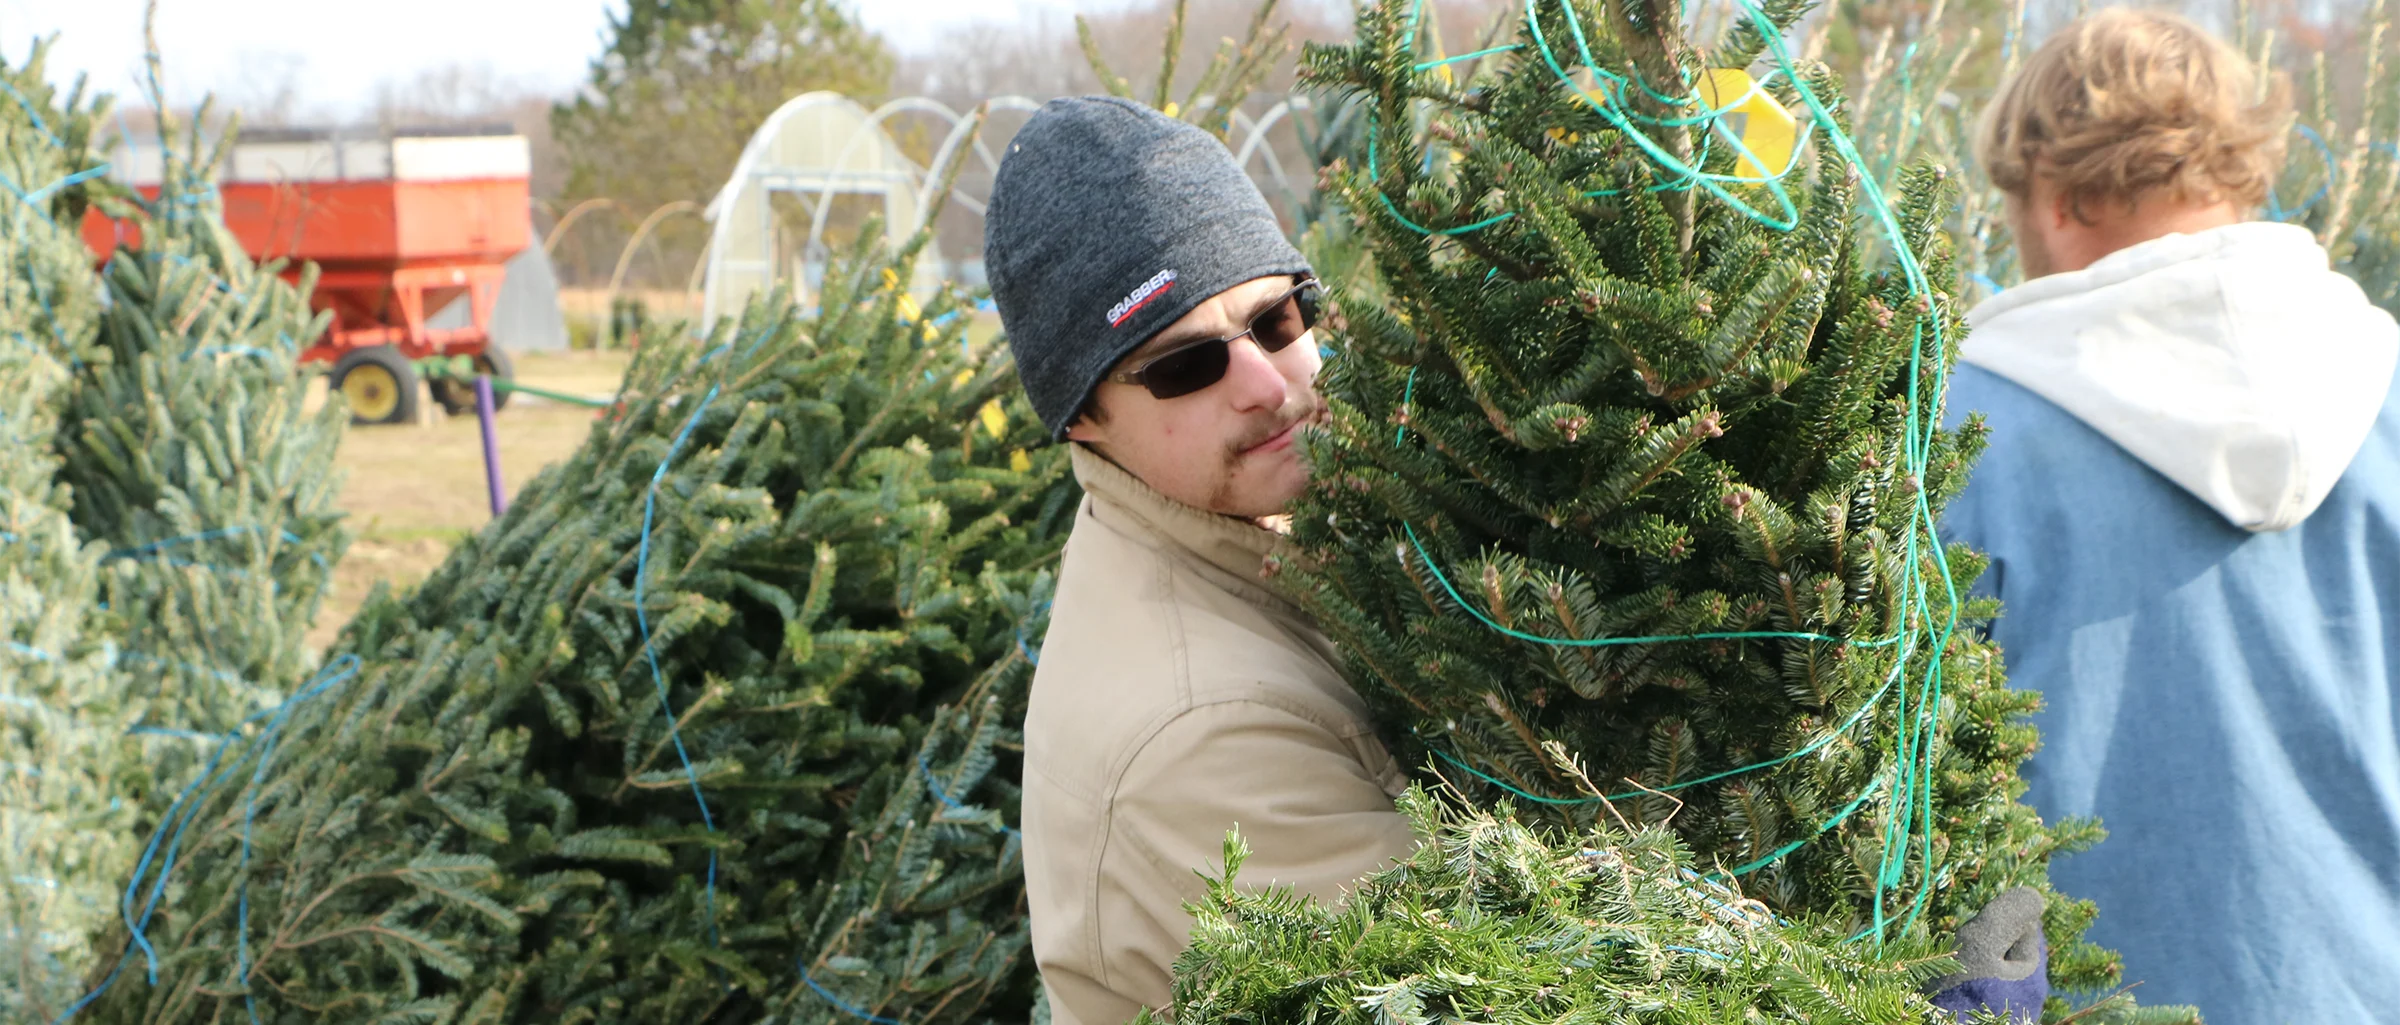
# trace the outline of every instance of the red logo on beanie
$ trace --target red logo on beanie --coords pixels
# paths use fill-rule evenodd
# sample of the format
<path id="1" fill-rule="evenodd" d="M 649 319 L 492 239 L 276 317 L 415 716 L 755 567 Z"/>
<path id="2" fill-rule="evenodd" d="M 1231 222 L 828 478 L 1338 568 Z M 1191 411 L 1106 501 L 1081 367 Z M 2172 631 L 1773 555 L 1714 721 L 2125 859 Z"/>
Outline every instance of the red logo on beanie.
<path id="1" fill-rule="evenodd" d="M 1108 322 L 1111 327 L 1119 326 L 1136 312 L 1154 299 L 1170 290 L 1176 279 L 1176 272 L 1170 269 L 1162 271 L 1145 282 L 1108 311 Z"/>

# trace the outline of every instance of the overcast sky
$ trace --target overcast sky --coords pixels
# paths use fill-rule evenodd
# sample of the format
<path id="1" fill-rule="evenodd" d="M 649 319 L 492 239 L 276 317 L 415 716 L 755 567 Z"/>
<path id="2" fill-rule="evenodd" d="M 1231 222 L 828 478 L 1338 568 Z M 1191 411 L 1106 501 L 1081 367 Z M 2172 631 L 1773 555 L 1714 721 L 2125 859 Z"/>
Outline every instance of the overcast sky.
<path id="1" fill-rule="evenodd" d="M 159 40 L 170 98 L 181 104 L 212 91 L 231 97 L 261 95 L 294 69 L 309 86 L 305 101 L 309 107 L 352 113 L 368 109 L 379 83 L 406 81 L 422 70 L 449 65 L 489 65 L 505 78 L 545 91 L 564 92 L 582 79 L 588 61 L 600 50 L 609 11 L 622 9 L 622 0 L 161 0 Z M 0 0 L 0 51 L 12 65 L 23 61 L 33 38 L 58 34 L 49 77 L 62 83 L 86 72 L 96 87 L 123 97 L 137 95 L 144 0 Z M 905 51 L 924 47 L 946 27 L 982 20 L 1011 20 L 1042 10 L 1090 10 L 1118 6 L 1125 0 L 846 0 L 867 24 Z"/>

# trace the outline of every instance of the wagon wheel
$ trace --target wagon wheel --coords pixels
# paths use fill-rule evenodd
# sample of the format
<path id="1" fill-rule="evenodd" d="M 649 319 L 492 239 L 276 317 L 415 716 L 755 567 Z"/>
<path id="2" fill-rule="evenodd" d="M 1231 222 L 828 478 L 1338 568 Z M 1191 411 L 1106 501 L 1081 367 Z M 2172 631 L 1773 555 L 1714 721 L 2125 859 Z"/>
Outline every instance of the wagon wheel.
<path id="1" fill-rule="evenodd" d="M 412 423 L 416 418 L 420 381 L 410 363 L 389 345 L 379 345 L 350 350 L 337 361 L 330 375 L 330 387 L 341 392 L 349 404 L 353 424 Z"/>
<path id="2" fill-rule="evenodd" d="M 453 374 L 445 374 L 429 380 L 428 387 L 435 400 L 451 415 L 468 415 L 475 411 L 475 394 L 472 377 Z M 496 382 L 513 381 L 513 362 L 503 349 L 491 344 L 481 353 L 475 354 L 471 359 L 473 373 L 490 376 Z M 492 404 L 495 411 L 506 406 L 512 393 L 495 385 Z"/>

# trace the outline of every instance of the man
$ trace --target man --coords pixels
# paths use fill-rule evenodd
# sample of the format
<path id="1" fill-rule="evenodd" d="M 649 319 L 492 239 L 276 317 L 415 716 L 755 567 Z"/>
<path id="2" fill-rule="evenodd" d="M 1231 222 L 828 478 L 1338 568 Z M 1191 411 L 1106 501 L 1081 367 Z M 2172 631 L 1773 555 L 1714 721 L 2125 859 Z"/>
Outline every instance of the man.
<path id="1" fill-rule="evenodd" d="M 2030 802 L 2047 817 L 2099 816 L 2112 839 L 2055 866 L 2060 889 L 2099 902 L 2094 940 L 2118 949 L 2145 1003 L 2193 1003 L 2214 1024 L 2389 1021 L 2400 1012 L 2400 673 L 2400 411 L 2392 392 L 2399 333 L 2300 226 L 2249 221 L 2280 169 L 2286 109 L 2236 52 L 2174 15 L 2118 8 L 2078 21 L 2047 42 L 1997 96 L 1978 135 L 1979 158 L 2006 197 L 2027 282 L 1976 307 L 1947 403 L 1954 414 L 1981 412 L 1992 433 L 1973 480 L 1947 512 L 1947 537 L 1992 555 L 1980 587 L 2005 603 L 1994 629 L 2015 683 L 2044 692 L 2043 749 L 2029 764 Z"/>
<path id="2" fill-rule="evenodd" d="M 1319 632 L 1261 578 L 1279 536 L 1260 523 L 1300 494 L 1307 480 L 1293 435 L 1323 412 L 1313 384 L 1321 359 L 1311 331 L 1317 300 L 1307 264 L 1229 153 L 1208 134 L 1125 100 L 1095 98 L 1052 101 L 1020 130 L 999 169 L 986 219 L 991 286 L 1030 400 L 1054 436 L 1075 442 L 1072 465 L 1087 494 L 1067 546 L 1028 714 L 1023 812 L 1034 950 L 1058 1025 L 1116 1025 L 1170 1001 L 1171 963 L 1186 944 L 1201 870 L 1220 867 L 1225 834 L 1236 827 L 1255 851 L 1241 878 L 1248 885 L 1284 884 L 1325 899 L 1412 848 L 1411 830 L 1391 801 L 1406 785 Z"/>
<path id="3" fill-rule="evenodd" d="M 1223 839 L 1236 828 L 1253 850 L 1240 881 L 1339 900 L 1348 884 L 1412 850 L 1412 830 L 1392 804 L 1406 780 L 1374 732 L 1322 634 L 1264 581 L 1265 558 L 1282 540 L 1267 525 L 1308 483 L 1293 436 L 1319 418 L 1316 284 L 1265 202 L 1222 145 L 1199 130 L 1122 99 L 1084 98 L 1052 101 L 1020 130 L 998 172 L 986 220 L 991 287 L 1031 402 L 1055 437 L 1074 442 L 1073 467 L 1087 494 L 1067 546 L 1028 714 L 1023 814 L 1033 945 L 1056 1023 L 1114 1025 L 1171 1002 L 1171 963 L 1186 945 L 1202 870 L 1221 868 Z M 2029 1022 L 2047 991 L 2038 956 L 2040 897 L 2024 890 L 2004 897 L 1960 932 L 1961 972 L 1940 981 L 1935 1003 L 1956 1011 L 1995 1007 Z"/>

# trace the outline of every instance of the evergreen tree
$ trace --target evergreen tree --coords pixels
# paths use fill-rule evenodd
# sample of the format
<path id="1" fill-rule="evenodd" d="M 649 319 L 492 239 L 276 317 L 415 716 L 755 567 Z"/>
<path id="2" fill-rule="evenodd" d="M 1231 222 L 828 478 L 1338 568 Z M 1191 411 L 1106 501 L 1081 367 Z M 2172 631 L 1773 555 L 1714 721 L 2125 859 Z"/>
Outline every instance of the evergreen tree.
<path id="1" fill-rule="evenodd" d="M 816 911 L 801 949 L 801 976 L 772 1001 L 762 1023 L 898 1020 L 906 1023 L 988 1020 L 988 1010 L 1018 1017 L 1040 997 L 1028 950 L 1020 835 L 1008 822 L 1018 795 L 1017 772 L 1004 771 L 1003 755 L 1022 750 L 1022 721 L 1035 653 L 1030 641 L 1046 629 L 1050 577 L 1041 574 L 1024 592 L 1013 592 L 989 570 L 984 584 L 1025 628 L 1016 651 L 1004 653 L 966 693 L 933 713 L 931 725 L 912 756 L 887 763 L 859 790 L 839 864 L 802 903 Z"/>
<path id="2" fill-rule="evenodd" d="M 1400 801 L 1422 840 L 1410 858 L 1363 880 L 1339 909 L 1294 896 L 1287 888 L 1253 892 L 1234 886 L 1247 848 L 1229 837 L 1223 877 L 1210 881 L 1190 946 L 1177 964 L 1174 1022 L 1184 1025 L 1267 1022 L 1404 1023 L 1471 1021 L 1516 1025 L 1570 1021 L 1826 1021 L 1920 1025 L 1938 1015 L 1917 989 L 1951 965 L 1920 939 L 1875 948 L 1842 943 L 1845 933 L 1822 921 L 1784 922 L 1730 882 L 1700 875 L 1688 850 L 1666 829 L 1602 825 L 1562 843 L 1517 820 L 1507 806 L 1484 812 L 1446 804 L 1417 788 Z"/>
<path id="3" fill-rule="evenodd" d="M 278 277 L 279 265 L 254 265 L 224 226 L 213 170 L 233 135 L 229 130 L 208 153 L 195 129 L 185 140 L 161 138 L 164 175 L 156 201 L 108 203 L 129 230 L 103 270 L 108 303 L 99 323 L 98 354 L 78 369 L 58 443 L 61 481 L 73 489 L 75 524 L 85 539 L 106 544 L 114 564 L 107 597 L 125 625 L 124 660 L 151 682 L 149 723 L 165 728 L 220 734 L 273 703 L 306 673 L 310 656 L 302 643 L 349 539 L 335 506 L 339 477 L 333 465 L 345 415 L 338 402 L 304 413 L 307 376 L 296 359 L 327 322 L 308 308 L 313 265 L 295 288 Z"/>
<path id="4" fill-rule="evenodd" d="M 37 44 L 23 66 L 0 61 L 0 196 L 0 411 L 0 750 L 0 1016 L 13 1021 L 44 1019 L 61 1010 L 89 956 L 82 935 L 113 909 L 116 880 L 132 860 L 133 811 L 118 795 L 141 785 L 139 763 L 124 734 L 135 712 L 122 701 L 126 681 L 116 668 L 109 621 L 98 605 L 100 550 L 81 541 L 67 516 L 68 495 L 54 484 L 53 438 L 71 361 L 86 359 L 100 306 L 88 252 L 75 231 L 85 205 L 78 183 L 102 165 L 91 147 L 93 127 L 105 113 L 74 90 L 63 95 L 48 84 L 43 65 L 47 44 Z"/>
<path id="5" fill-rule="evenodd" d="M 127 952 L 87 1015 L 94 1022 L 402 1020 L 631 1023 L 852 1020 L 850 1007 L 931 1022 L 968 1020 L 986 997 L 1030 1000 L 1015 818 L 1013 732 L 1050 564 L 1072 512 L 1073 489 L 996 349 L 970 355 L 961 295 L 938 295 L 917 318 L 901 313 L 915 245 L 884 262 L 861 259 L 829 276 L 817 312 L 764 300 L 702 341 L 646 344 L 621 390 L 625 405 L 410 595 L 374 597 L 345 633 L 336 663 L 219 768 L 167 826 L 182 854 L 156 908 L 110 946 Z"/>
<path id="6" fill-rule="evenodd" d="M 1932 526 L 1977 449 L 1980 428 L 1939 432 L 1942 385 L 1960 334 L 1941 224 L 1946 184 L 1940 171 L 1911 170 L 1888 201 L 1846 141 L 1841 84 L 1823 67 L 1791 58 L 1780 37 L 1806 5 L 1771 2 L 1705 54 L 1683 41 L 1675 6 L 1643 0 L 1535 4 L 1492 73 L 1452 85 L 1414 57 L 1415 13 L 1388 5 L 1361 9 L 1357 42 L 1306 53 L 1307 81 L 1360 96 L 1372 112 L 1368 159 L 1328 176 L 1373 249 L 1377 302 L 1336 297 L 1339 355 L 1325 372 L 1331 425 L 1307 442 L 1316 480 L 1294 517 L 1300 555 L 1284 567 L 1293 589 L 1335 640 L 1397 751 L 1486 806 L 1508 798 L 1537 820 L 1580 833 L 1605 807 L 1544 744 L 1559 742 L 1643 825 L 1664 826 L 1783 915 L 1833 920 L 1867 943 L 1943 936 L 2005 888 L 2045 884 L 2048 857 L 2099 837 L 2091 822 L 2046 826 L 2015 798 L 2035 734 L 2021 719 L 2036 699 L 2004 688 L 1997 653 L 1960 627 L 1995 610 L 1962 599 L 1981 564 L 1972 552 L 1941 547 Z M 1813 124 L 1813 159 L 1768 180 L 1745 179 L 1734 143 L 1693 85 L 1708 68 L 1747 68 L 1764 54 L 1763 88 Z M 2052 981 L 2066 991 L 2098 991 L 2115 982 L 2116 957 L 2080 939 L 2093 908 L 2051 895 Z M 1870 246 L 1883 246 L 1897 264 L 1878 271 Z"/>

